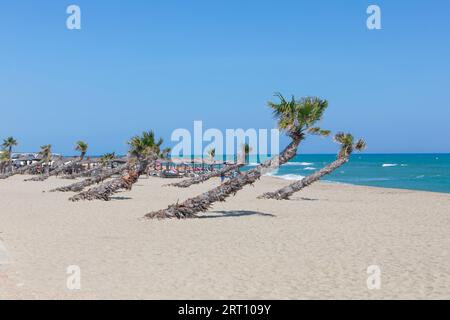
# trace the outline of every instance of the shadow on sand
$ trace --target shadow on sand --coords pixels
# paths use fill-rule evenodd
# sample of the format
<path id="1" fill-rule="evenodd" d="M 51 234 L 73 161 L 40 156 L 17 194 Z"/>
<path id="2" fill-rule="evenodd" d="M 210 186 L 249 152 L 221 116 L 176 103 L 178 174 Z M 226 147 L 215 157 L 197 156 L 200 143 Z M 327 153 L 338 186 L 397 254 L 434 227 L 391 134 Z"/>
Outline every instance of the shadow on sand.
<path id="1" fill-rule="evenodd" d="M 299 198 L 299 200 L 306 201 L 319 201 L 319 199 L 315 199 L 311 198 L 310 198 L 303 197 Z"/>
<path id="2" fill-rule="evenodd" d="M 275 215 L 271 214 L 258 212 L 254 211 L 215 211 L 212 213 L 217 213 L 217 215 L 207 215 L 199 216 L 199 219 L 205 219 L 226 218 L 233 218 L 247 216 L 254 216 L 271 217 L 275 217 Z"/>
<path id="3" fill-rule="evenodd" d="M 122 196 L 114 196 L 109 198 L 112 200 L 116 200 L 120 201 L 125 200 L 130 200 L 134 199 L 132 197 Z"/>

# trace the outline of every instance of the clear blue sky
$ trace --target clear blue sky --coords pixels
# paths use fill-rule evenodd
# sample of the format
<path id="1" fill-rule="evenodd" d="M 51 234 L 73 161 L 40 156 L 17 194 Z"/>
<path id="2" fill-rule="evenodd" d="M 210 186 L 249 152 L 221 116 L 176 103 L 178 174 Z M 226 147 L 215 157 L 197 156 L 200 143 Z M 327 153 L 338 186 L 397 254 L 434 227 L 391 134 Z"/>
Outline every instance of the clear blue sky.
<path id="1" fill-rule="evenodd" d="M 446 0 L 385 0 L 316 0 L 312 1 L 292 0 L 159 0 L 72 0 L 16 0 L 3 2 L 0 6 L 0 137 L 13 136 L 17 138 L 23 151 L 36 150 L 40 145 L 52 143 L 55 151 L 72 154 L 75 140 L 83 139 L 90 143 L 92 155 L 109 151 L 126 152 L 126 139 L 144 130 L 153 129 L 169 143 L 171 131 L 177 128 L 192 128 L 193 120 L 203 120 L 206 128 L 270 128 L 275 125 L 266 104 L 276 90 L 288 95 L 315 95 L 328 99 L 330 103 L 323 126 L 334 131 L 345 130 L 367 139 L 370 152 L 450 152 L 450 27 L 449 22 L 450 2 Z M 382 10 L 382 31 L 369 31 L 366 27 L 366 9 L 369 4 L 378 4 Z M 80 5 L 82 12 L 82 31 L 66 30 L 66 7 L 71 4 Z M 312 138 L 300 150 L 309 153 L 334 153 L 337 147 L 328 140 Z"/>

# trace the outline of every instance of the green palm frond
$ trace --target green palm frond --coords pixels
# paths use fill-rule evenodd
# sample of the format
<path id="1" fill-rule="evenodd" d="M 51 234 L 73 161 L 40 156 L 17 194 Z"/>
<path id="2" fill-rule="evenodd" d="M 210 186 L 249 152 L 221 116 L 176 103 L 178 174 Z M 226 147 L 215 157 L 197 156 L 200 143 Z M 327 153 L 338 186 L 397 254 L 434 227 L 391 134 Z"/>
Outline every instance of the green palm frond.
<path id="1" fill-rule="evenodd" d="M 41 146 L 41 151 L 40 149 L 39 155 L 41 156 L 42 160 L 49 162 L 52 156 L 52 147 L 49 143 L 48 145 Z"/>
<path id="2" fill-rule="evenodd" d="M 148 132 L 143 132 L 141 136 L 135 136 L 128 141 L 129 149 L 130 154 L 135 157 L 140 158 L 153 154 L 160 156 L 162 155 L 160 148 L 163 143 L 163 139 L 159 139 L 156 141 L 154 131 L 146 131 Z"/>
<path id="3" fill-rule="evenodd" d="M 108 164 L 110 161 L 114 160 L 116 156 L 115 153 L 115 152 L 111 153 L 105 153 L 105 154 L 101 156 L 100 161 L 101 164 L 104 165 Z"/>
<path id="4" fill-rule="evenodd" d="M 327 137 L 331 134 L 331 131 L 329 130 L 324 130 L 319 127 L 308 128 L 308 133 L 315 135 L 317 135 Z"/>
<path id="5" fill-rule="evenodd" d="M 315 134 L 328 135 L 329 131 L 313 127 L 317 122 L 321 120 L 325 111 L 328 106 L 328 101 L 315 97 L 307 97 L 296 100 L 294 96 L 288 102 L 279 92 L 274 95 L 280 100 L 279 103 L 271 102 L 267 103 L 273 112 L 273 116 L 277 119 L 279 128 L 291 135 L 302 136 L 305 132 Z"/>
<path id="6" fill-rule="evenodd" d="M 338 143 L 342 145 L 352 145 L 354 139 L 352 135 L 348 133 L 339 132 L 334 136 L 334 140 Z"/>
<path id="7" fill-rule="evenodd" d="M 5 148 L 10 148 L 14 146 L 17 146 L 18 144 L 17 140 L 12 137 L 9 137 L 3 140 L 3 142 L 2 147 Z"/>
<path id="8" fill-rule="evenodd" d="M 216 154 L 216 149 L 214 148 L 212 148 L 207 152 L 210 158 L 213 159 L 214 159 Z"/>
<path id="9" fill-rule="evenodd" d="M 82 141 L 78 141 L 76 144 L 75 150 L 80 152 L 82 153 L 86 153 L 88 149 L 88 144 L 86 142 Z"/>
<path id="10" fill-rule="evenodd" d="M 366 144 L 364 140 L 362 139 L 358 140 L 356 144 L 354 142 L 354 138 L 352 134 L 348 133 L 339 132 L 334 136 L 334 140 L 338 143 L 341 144 L 341 148 L 339 153 L 339 157 L 347 157 L 351 155 L 355 149 L 358 151 L 362 151 L 366 148 Z"/>
<path id="11" fill-rule="evenodd" d="M 245 155 L 249 155 L 252 151 L 253 150 L 248 143 L 246 143 L 242 145 L 242 149 L 243 149 Z"/>
<path id="12" fill-rule="evenodd" d="M 362 151 L 366 149 L 367 148 L 367 144 L 366 143 L 363 139 L 359 139 L 355 145 L 355 149 L 359 151 Z"/>

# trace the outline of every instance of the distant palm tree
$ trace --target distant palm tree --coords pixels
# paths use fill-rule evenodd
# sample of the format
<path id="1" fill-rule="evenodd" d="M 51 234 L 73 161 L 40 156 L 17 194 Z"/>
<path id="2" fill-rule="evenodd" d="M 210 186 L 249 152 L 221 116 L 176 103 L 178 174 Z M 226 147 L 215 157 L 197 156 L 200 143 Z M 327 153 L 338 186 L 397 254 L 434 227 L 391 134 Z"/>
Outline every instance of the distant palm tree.
<path id="1" fill-rule="evenodd" d="M 298 192 L 308 186 L 321 179 L 322 177 L 331 173 L 348 162 L 350 156 L 354 150 L 361 151 L 365 149 L 366 145 L 365 141 L 361 139 L 354 143 L 354 138 L 351 134 L 339 133 L 335 135 L 334 140 L 341 145 L 341 147 L 336 160 L 332 163 L 311 175 L 306 177 L 301 180 L 274 192 L 264 193 L 260 198 L 283 200 L 288 200 L 294 193 Z"/>
<path id="2" fill-rule="evenodd" d="M 78 141 L 76 144 L 75 150 L 80 152 L 80 160 L 81 162 L 84 158 L 86 154 L 88 149 L 88 145 L 87 143 L 82 141 Z"/>
<path id="3" fill-rule="evenodd" d="M 210 158 L 211 162 L 213 162 L 215 158 L 216 154 L 216 150 L 215 148 L 211 148 L 208 152 L 208 154 Z"/>
<path id="4" fill-rule="evenodd" d="M 41 146 L 41 151 L 40 149 L 39 155 L 43 164 L 44 162 L 46 165 L 45 174 L 48 175 L 50 170 L 51 163 L 52 157 L 52 147 L 49 143 L 48 145 Z"/>
<path id="5" fill-rule="evenodd" d="M 75 150 L 80 152 L 80 158 L 69 162 L 67 163 L 62 162 L 59 164 L 55 166 L 55 168 L 50 171 L 48 166 L 45 176 L 43 175 L 29 179 L 25 180 L 28 181 L 43 181 L 47 179 L 52 176 L 57 176 L 62 173 L 69 171 L 73 171 L 73 168 L 80 164 L 83 160 L 86 154 L 88 148 L 88 144 L 82 141 L 78 141 L 76 144 Z"/>
<path id="6" fill-rule="evenodd" d="M 27 172 L 31 172 L 39 166 L 42 165 L 43 161 L 41 160 L 37 162 L 36 162 L 20 167 L 13 172 L 11 171 L 2 175 L 0 175 L 0 179 L 6 179 L 15 175 L 29 173 Z M 0 150 L 0 173 L 4 168 L 2 170 L 2 166 L 4 167 L 9 161 L 9 155 L 8 151 L 5 151 L 1 152 Z"/>
<path id="7" fill-rule="evenodd" d="M 114 168 L 112 167 L 102 170 L 101 170 L 96 174 L 82 181 L 74 183 L 70 185 L 61 187 L 51 190 L 52 193 L 57 191 L 62 192 L 80 192 L 89 186 L 100 183 L 108 179 L 117 174 L 121 174 L 128 169 L 128 165 L 124 164 L 125 165 L 118 166 Z M 114 181 L 118 179 L 112 180 Z"/>
<path id="8" fill-rule="evenodd" d="M 4 139 L 2 146 L 3 148 L 7 150 L 9 157 L 9 170 L 12 171 L 12 148 L 18 145 L 18 144 L 17 140 L 12 137 L 7 137 L 9 138 Z"/>
<path id="9" fill-rule="evenodd" d="M 100 162 L 104 168 L 105 167 L 106 167 L 110 162 L 116 158 L 115 152 L 111 153 L 106 153 L 100 157 Z"/>
<path id="10" fill-rule="evenodd" d="M 278 127 L 282 130 L 286 132 L 292 141 L 283 151 L 280 155 L 275 157 L 252 169 L 233 178 L 219 186 L 194 198 L 189 199 L 182 203 L 169 206 L 167 209 L 147 214 L 145 218 L 156 218 L 160 219 L 169 218 L 174 218 L 183 219 L 196 217 L 199 212 L 205 212 L 216 202 L 223 201 L 230 196 L 235 194 L 245 186 L 252 184 L 258 180 L 266 170 L 272 170 L 286 163 L 296 155 L 299 144 L 305 139 L 308 133 L 320 135 L 329 135 L 329 131 L 323 130 L 319 127 L 315 127 L 316 123 L 321 120 L 325 111 L 328 106 L 328 101 L 313 97 L 304 98 L 297 100 L 293 97 L 289 102 L 280 94 L 275 94 L 281 101 L 278 103 L 269 102 L 269 106 L 273 111 L 275 117 L 278 121 Z"/>
<path id="11" fill-rule="evenodd" d="M 245 164 L 249 164 L 250 160 L 249 161 L 250 155 L 250 154 L 252 151 L 252 149 L 248 143 L 246 143 L 242 145 L 242 149 L 244 157 Z"/>
<path id="12" fill-rule="evenodd" d="M 0 172 L 2 175 L 5 171 L 5 168 L 8 164 L 10 160 L 10 157 L 8 151 L 4 150 L 3 150 L 1 151 L 0 152 Z"/>
<path id="13" fill-rule="evenodd" d="M 220 170 L 213 171 L 206 173 L 204 173 L 190 179 L 185 180 L 175 183 L 167 185 L 182 188 L 187 188 L 193 185 L 203 183 L 212 178 L 222 176 L 230 172 L 234 172 L 244 165 L 243 163 L 240 163 L 232 165 L 227 165 L 223 166 Z"/>

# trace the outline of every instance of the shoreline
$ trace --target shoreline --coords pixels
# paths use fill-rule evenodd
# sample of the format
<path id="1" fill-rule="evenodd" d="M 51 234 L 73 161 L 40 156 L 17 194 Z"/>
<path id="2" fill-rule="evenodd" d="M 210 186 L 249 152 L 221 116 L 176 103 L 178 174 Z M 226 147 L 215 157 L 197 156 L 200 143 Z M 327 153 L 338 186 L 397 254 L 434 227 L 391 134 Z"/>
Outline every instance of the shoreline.
<path id="1" fill-rule="evenodd" d="M 249 186 L 223 204 L 219 203 L 198 219 L 179 221 L 141 220 L 145 214 L 205 191 L 220 183 L 219 178 L 185 189 L 162 187 L 168 180 L 156 178 L 140 179 L 131 192 L 122 192 L 110 202 L 100 201 L 73 203 L 66 200 L 73 194 L 42 192 L 67 184 L 66 180 L 51 178 L 44 182 L 24 182 L 24 175 L 0 181 L 0 222 L 0 236 L 12 258 L 12 264 L 0 266 L 0 298 L 63 299 L 350 299 L 450 299 L 450 249 L 448 208 L 450 203 L 449 194 L 350 185 L 319 183 L 294 196 L 291 201 L 259 200 L 255 198 L 264 192 L 287 185 L 288 181 L 272 177 L 264 177 L 253 186 Z M 382 290 L 369 290 L 366 285 L 367 267 L 378 264 L 382 271 Z M 67 289 L 67 266 L 78 265 L 81 269 L 81 291 Z"/>
<path id="2" fill-rule="evenodd" d="M 321 184 L 338 185 L 356 187 L 369 188 L 376 189 L 400 191 L 409 191 L 423 193 L 428 193 L 446 195 L 450 195 L 450 193 L 433 191 L 423 190 L 413 189 L 399 188 L 383 187 L 377 186 L 373 186 L 358 184 L 353 184 L 344 182 L 334 181 L 330 181 L 325 179 L 318 182 L 316 183 Z M 272 178 L 288 182 L 287 185 L 290 183 L 294 183 L 295 181 L 299 181 L 302 179 L 294 180 L 285 179 L 283 178 L 278 176 L 272 175 L 270 176 L 265 176 L 263 177 Z"/>

